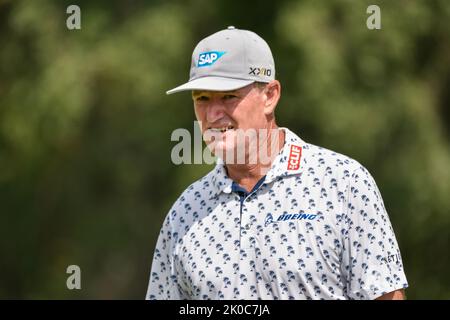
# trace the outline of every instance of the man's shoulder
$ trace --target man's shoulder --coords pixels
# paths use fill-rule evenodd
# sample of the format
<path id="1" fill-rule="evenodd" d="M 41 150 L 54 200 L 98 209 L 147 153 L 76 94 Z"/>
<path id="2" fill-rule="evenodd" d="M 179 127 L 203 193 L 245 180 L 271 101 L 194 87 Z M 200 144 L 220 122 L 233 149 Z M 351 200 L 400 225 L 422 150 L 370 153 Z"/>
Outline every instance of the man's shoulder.
<path id="1" fill-rule="evenodd" d="M 189 185 L 179 196 L 174 202 L 166 216 L 164 224 L 164 227 L 180 231 L 197 219 L 208 208 L 207 203 L 210 199 L 214 197 L 216 190 L 213 184 L 212 178 L 213 178 L 215 168 L 213 170 Z"/>
<path id="2" fill-rule="evenodd" d="M 320 184 L 321 180 L 325 185 L 330 184 L 336 192 L 343 192 L 358 185 L 358 188 L 364 188 L 373 189 L 376 184 L 371 175 L 366 167 L 356 160 L 344 154 L 319 146 L 307 143 L 302 146 L 304 156 L 303 171 L 305 174 L 305 181 L 308 181 L 315 186 Z"/>
<path id="3" fill-rule="evenodd" d="M 309 143 L 305 143 L 303 146 L 303 152 L 305 159 L 305 165 L 310 167 L 317 168 L 317 167 L 335 171 L 340 172 L 347 172 L 352 173 L 363 166 L 356 160 L 348 156 L 330 149 Z"/>
<path id="4" fill-rule="evenodd" d="M 202 177 L 190 184 L 180 195 L 175 202 L 175 204 L 188 203 L 195 201 L 199 201 L 211 198 L 215 195 L 214 187 L 213 178 L 216 173 L 216 168 L 214 168 Z"/>
<path id="5" fill-rule="evenodd" d="M 288 142 L 291 144 L 296 145 L 301 147 L 301 166 L 303 166 L 303 170 L 316 171 L 321 172 L 322 170 L 326 171 L 328 175 L 330 175 L 330 171 L 338 175 L 352 173 L 363 166 L 358 161 L 344 154 L 303 140 L 293 132 L 287 129 Z"/>

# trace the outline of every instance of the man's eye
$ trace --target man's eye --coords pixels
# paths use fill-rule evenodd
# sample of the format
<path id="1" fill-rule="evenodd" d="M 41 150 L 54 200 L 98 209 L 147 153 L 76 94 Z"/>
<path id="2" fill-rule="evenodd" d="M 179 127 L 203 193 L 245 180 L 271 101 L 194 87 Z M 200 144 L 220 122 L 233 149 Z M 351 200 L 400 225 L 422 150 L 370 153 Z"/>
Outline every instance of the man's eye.
<path id="1" fill-rule="evenodd" d="M 238 97 L 234 95 L 225 95 L 224 94 L 223 99 L 227 100 L 232 99 Z"/>
<path id="2" fill-rule="evenodd" d="M 204 96 L 200 96 L 195 99 L 197 101 L 207 101 L 210 99 L 208 97 Z"/>

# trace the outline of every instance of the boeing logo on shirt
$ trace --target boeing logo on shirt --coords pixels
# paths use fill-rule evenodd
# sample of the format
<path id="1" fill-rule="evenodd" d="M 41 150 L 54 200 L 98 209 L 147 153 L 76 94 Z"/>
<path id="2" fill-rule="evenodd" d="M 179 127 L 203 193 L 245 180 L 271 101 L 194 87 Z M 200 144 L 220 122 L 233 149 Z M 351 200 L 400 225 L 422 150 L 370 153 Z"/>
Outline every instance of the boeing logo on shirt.
<path id="1" fill-rule="evenodd" d="M 317 215 L 318 214 L 314 214 L 296 213 L 292 214 L 284 213 L 277 218 L 275 222 L 278 222 L 290 220 L 312 220 L 316 219 Z M 266 227 L 270 224 L 274 222 L 273 216 L 270 213 L 266 215 L 265 221 L 265 225 Z"/>
<path id="2" fill-rule="evenodd" d="M 208 52 L 204 52 L 199 54 L 198 63 L 198 67 L 201 67 L 210 66 L 216 62 L 222 55 L 226 53 L 227 52 L 214 51 L 210 51 Z"/>
<path id="3" fill-rule="evenodd" d="M 265 221 L 265 226 L 266 228 L 269 224 L 273 223 L 273 218 L 272 214 L 268 213 L 266 216 Z"/>

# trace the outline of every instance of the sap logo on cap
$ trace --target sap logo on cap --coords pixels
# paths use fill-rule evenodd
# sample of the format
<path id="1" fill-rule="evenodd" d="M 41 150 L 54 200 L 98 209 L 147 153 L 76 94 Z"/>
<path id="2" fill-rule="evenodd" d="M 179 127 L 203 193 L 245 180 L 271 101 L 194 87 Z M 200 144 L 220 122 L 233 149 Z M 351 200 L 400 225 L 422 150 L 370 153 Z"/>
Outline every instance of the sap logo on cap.
<path id="1" fill-rule="evenodd" d="M 212 51 L 208 51 L 210 52 L 204 52 L 199 54 L 198 63 L 197 67 L 202 67 L 209 66 L 215 63 L 222 55 L 226 53 L 227 52 Z"/>

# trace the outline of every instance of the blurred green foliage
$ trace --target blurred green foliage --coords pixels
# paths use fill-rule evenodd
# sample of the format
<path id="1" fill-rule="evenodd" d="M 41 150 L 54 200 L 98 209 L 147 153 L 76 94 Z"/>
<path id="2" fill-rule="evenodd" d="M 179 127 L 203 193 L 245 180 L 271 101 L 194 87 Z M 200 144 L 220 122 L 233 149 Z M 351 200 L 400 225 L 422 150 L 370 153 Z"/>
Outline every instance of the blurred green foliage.
<path id="1" fill-rule="evenodd" d="M 149 1 L 22 1 L 0 0 L 0 235 L 0 298 L 73 299 L 144 298 L 147 285 L 154 246 L 163 218 L 182 190 L 212 168 L 204 165 L 173 166 L 170 159 L 171 148 L 177 143 L 169 140 L 175 128 L 186 128 L 193 133 L 194 115 L 189 93 L 166 96 L 165 91 L 187 80 L 192 49 L 200 39 L 229 25 L 255 31 L 268 41 L 274 54 L 278 78 L 283 84 L 283 95 L 277 110 L 278 123 L 291 129 L 307 141 L 351 156 L 367 167 L 375 178 L 382 193 L 401 248 L 407 276 L 410 284 L 407 294 L 410 299 L 450 298 L 450 170 L 449 125 L 450 82 L 450 2 L 446 0 L 351 1 L 347 0 L 311 1 L 269 1 L 247 2 L 231 0 Z M 72 264 L 80 265 L 82 272 L 82 290 L 69 291 L 66 287 L 66 267 Z M 381 7 L 382 30 L 368 30 L 366 7 L 375 3 Z M 81 7 L 81 30 L 68 31 L 66 9 L 72 3 Z"/>

